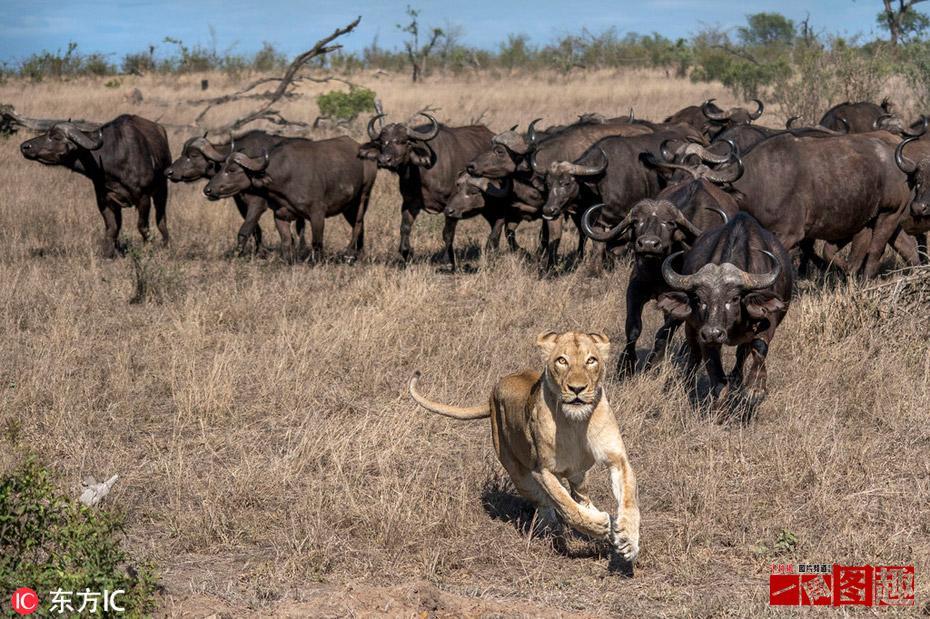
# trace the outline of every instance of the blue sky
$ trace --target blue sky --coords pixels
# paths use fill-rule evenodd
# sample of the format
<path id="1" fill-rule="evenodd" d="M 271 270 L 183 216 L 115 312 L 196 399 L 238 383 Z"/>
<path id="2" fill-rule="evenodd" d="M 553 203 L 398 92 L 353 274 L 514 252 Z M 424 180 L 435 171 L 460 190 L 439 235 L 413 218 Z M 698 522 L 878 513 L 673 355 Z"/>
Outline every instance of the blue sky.
<path id="1" fill-rule="evenodd" d="M 38 51 L 64 49 L 69 41 L 76 41 L 83 52 L 104 52 L 115 63 L 127 52 L 144 50 L 150 43 L 167 52 L 162 40 L 168 35 L 191 44 L 210 45 L 212 25 L 218 51 L 255 52 L 266 39 L 290 55 L 301 51 L 332 30 L 362 14 L 361 26 L 343 42 L 348 50 L 360 50 L 377 37 L 382 47 L 398 47 L 404 36 L 396 28 L 408 3 L 420 9 L 423 24 L 443 26 L 449 22 L 462 26 L 464 43 L 492 49 L 510 33 L 527 34 L 534 43 L 543 43 L 561 34 L 575 33 L 585 27 L 596 33 L 615 26 L 620 32 L 659 33 L 673 38 L 692 34 L 704 25 L 718 25 L 727 28 L 743 24 L 747 14 L 764 11 L 778 11 L 799 22 L 809 13 L 815 30 L 846 35 L 878 35 L 874 19 L 881 7 L 881 0 L 636 0 L 589 0 L 581 3 L 562 0 L 444 0 L 346 0 L 342 2 L 297 0 L 2 0 L 4 20 L 0 27 L 0 61 L 14 62 Z"/>

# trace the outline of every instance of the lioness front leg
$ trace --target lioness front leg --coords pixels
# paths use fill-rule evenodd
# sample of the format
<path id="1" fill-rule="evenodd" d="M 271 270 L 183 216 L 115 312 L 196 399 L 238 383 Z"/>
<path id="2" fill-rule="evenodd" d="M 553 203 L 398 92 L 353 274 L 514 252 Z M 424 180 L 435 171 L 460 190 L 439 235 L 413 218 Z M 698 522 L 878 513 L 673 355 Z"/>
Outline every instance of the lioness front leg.
<path id="1" fill-rule="evenodd" d="M 609 540 L 610 528 L 610 516 L 605 512 L 600 511 L 595 508 L 579 504 L 572 497 L 569 492 L 552 472 L 546 469 L 540 469 L 533 472 L 533 476 L 543 489 L 554 506 L 557 513 L 568 526 L 580 532 L 597 539 Z"/>
<path id="2" fill-rule="evenodd" d="M 587 486 L 587 472 L 585 471 L 568 478 L 572 498 L 578 503 L 585 507 L 593 508 L 593 503 L 589 498 Z"/>
<path id="3" fill-rule="evenodd" d="M 640 513 L 638 505 L 638 496 L 635 476 L 633 472 L 621 443 L 621 448 L 608 454 L 608 463 L 611 481 L 612 492 L 617 502 L 617 514 L 610 533 L 610 541 L 620 555 L 628 561 L 633 561 L 639 553 L 640 525 Z"/>

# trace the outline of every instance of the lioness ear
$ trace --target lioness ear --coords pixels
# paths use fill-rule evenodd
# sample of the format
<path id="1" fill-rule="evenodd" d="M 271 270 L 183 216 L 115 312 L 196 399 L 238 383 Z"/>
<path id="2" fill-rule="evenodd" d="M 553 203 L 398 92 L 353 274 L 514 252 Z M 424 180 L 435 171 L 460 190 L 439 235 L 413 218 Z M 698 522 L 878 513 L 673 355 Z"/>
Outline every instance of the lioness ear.
<path id="1" fill-rule="evenodd" d="M 539 334 L 536 339 L 536 344 L 542 351 L 544 359 L 548 359 L 555 347 L 559 334 L 553 331 L 547 331 Z"/>
<path id="2" fill-rule="evenodd" d="M 594 342 L 603 361 L 609 357 L 611 345 L 608 336 L 599 332 L 588 333 L 588 335 Z"/>

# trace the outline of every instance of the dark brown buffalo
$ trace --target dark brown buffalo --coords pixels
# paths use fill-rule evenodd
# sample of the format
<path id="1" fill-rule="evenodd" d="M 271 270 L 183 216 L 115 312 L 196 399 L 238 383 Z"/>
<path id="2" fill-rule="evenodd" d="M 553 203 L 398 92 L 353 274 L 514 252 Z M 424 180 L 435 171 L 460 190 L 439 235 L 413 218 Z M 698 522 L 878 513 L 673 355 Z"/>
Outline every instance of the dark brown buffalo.
<path id="1" fill-rule="evenodd" d="M 877 129 L 903 129 L 903 122 L 892 113 L 893 104 L 885 98 L 880 105 L 868 101 L 852 102 L 847 101 L 834 106 L 827 111 L 820 120 L 820 125 L 829 129 L 840 132 L 859 133 L 873 132 Z"/>
<path id="2" fill-rule="evenodd" d="M 259 130 L 252 130 L 228 143 L 213 144 L 203 136 L 194 136 L 186 141 L 179 156 L 164 173 L 171 182 L 192 182 L 205 178 L 210 179 L 219 171 L 229 154 L 234 150 L 245 154 L 250 157 L 260 157 L 265 150 L 269 150 L 288 138 L 272 134 Z M 261 215 L 269 208 L 263 196 L 248 191 L 244 191 L 235 195 L 233 199 L 244 222 L 238 231 L 236 253 L 241 255 L 245 250 L 250 237 L 254 237 L 256 251 L 262 249 L 262 230 L 258 223 Z M 299 218 L 297 222 L 297 229 L 303 245 L 305 219 Z"/>
<path id="3" fill-rule="evenodd" d="M 498 250 L 502 229 L 506 234 L 506 238 L 510 251 L 517 251 L 519 247 L 516 240 L 516 230 L 521 222 L 539 220 L 541 216 L 541 197 L 538 191 L 527 184 L 507 179 L 496 181 L 483 177 L 472 176 L 466 172 L 461 174 L 456 184 L 456 191 L 449 201 L 444 212 L 447 217 L 458 219 L 468 219 L 479 215 L 483 217 L 492 228 L 485 247 L 486 250 Z"/>
<path id="4" fill-rule="evenodd" d="M 891 241 L 909 204 L 909 189 L 894 160 L 897 137 L 885 130 L 872 133 L 814 137 L 801 137 L 788 133 L 772 137 L 757 144 L 743 159 L 746 174 L 732 183 L 741 209 L 751 214 L 766 228 L 774 233 L 787 249 L 800 247 L 806 256 L 814 256 L 813 245 L 817 239 L 841 246 L 851 241 L 867 227 L 871 230 L 863 270 L 866 277 L 873 277 L 877 272 L 885 245 Z"/>
<path id="5" fill-rule="evenodd" d="M 299 217 L 309 220 L 312 234 L 311 260 L 319 260 L 323 254 L 323 238 L 325 218 L 341 214 L 352 227 L 351 239 L 345 254 L 350 261 L 359 258 L 364 250 L 364 218 L 377 171 L 375 163 L 357 158 L 359 144 L 347 137 L 316 141 L 293 138 L 279 144 L 255 159 L 237 151 L 229 155 L 219 172 L 214 175 L 204 189 L 204 194 L 213 201 L 248 191 L 261 195 L 274 212 L 275 221 L 281 240 L 281 250 L 284 260 L 294 260 L 290 223 Z"/>
<path id="6" fill-rule="evenodd" d="M 413 223 L 421 210 L 434 214 L 441 214 L 455 190 L 458 177 L 469 161 L 489 149 L 493 135 L 484 125 L 449 127 L 441 124 L 428 114 L 422 113 L 430 121 L 428 125 L 411 127 L 403 123 L 392 123 L 383 126 L 379 132 L 375 132 L 375 124 L 384 114 L 371 118 L 368 124 L 368 134 L 371 141 L 361 146 L 357 156 L 377 162 L 378 167 L 397 172 L 402 198 L 399 252 L 405 263 L 411 259 L 410 235 Z M 446 217 L 443 234 L 447 263 L 450 270 L 455 270 L 454 237 L 458 219 Z"/>
<path id="7" fill-rule="evenodd" d="M 633 374 L 636 360 L 636 344 L 642 328 L 642 311 L 646 304 L 669 290 L 662 277 L 660 268 L 663 260 L 672 253 L 686 249 L 703 231 L 724 223 L 739 211 L 734 197 L 703 177 L 682 181 L 665 188 L 653 199 L 642 200 L 633 207 L 624 219 L 607 231 L 595 231 L 592 220 L 599 206 L 588 209 L 582 219 L 582 226 L 586 235 L 596 241 L 609 242 L 625 235 L 633 250 L 634 264 L 626 292 L 626 348 L 618 357 L 617 367 L 620 374 Z M 646 368 L 664 354 L 665 346 L 677 327 L 677 323 L 669 321 L 657 332 L 654 346 L 646 362 Z"/>
<path id="8" fill-rule="evenodd" d="M 168 191 L 164 171 L 172 162 L 166 133 L 160 125 L 144 118 L 132 115 L 121 115 L 92 132 L 82 132 L 75 125 L 66 122 L 53 125 L 46 133 L 21 143 L 20 150 L 24 157 L 48 165 L 60 165 L 89 178 L 93 184 L 98 208 L 105 223 L 105 238 L 102 245 L 102 255 L 113 258 L 118 249 L 118 239 L 122 223 L 122 209 L 135 207 L 138 211 L 138 230 L 144 241 L 149 239 L 149 216 L 151 207 L 154 203 L 156 224 L 165 245 L 169 240 L 166 216 Z"/>
<path id="9" fill-rule="evenodd" d="M 726 128 L 738 125 L 749 124 L 760 117 L 764 110 L 764 105 L 757 99 L 752 99 L 757 105 L 756 112 L 750 112 L 744 108 L 736 107 L 729 110 L 723 110 L 714 103 L 715 99 L 709 99 L 699 106 L 689 106 L 666 118 L 664 122 L 672 124 L 679 123 L 687 124 L 702 134 L 708 141 L 713 140 L 718 133 Z"/>
<path id="10" fill-rule="evenodd" d="M 694 376 L 702 359 L 706 363 L 714 397 L 722 396 L 725 390 L 743 385 L 743 365 L 751 353 L 753 361 L 745 386 L 763 393 L 766 388 L 766 361 L 769 345 L 777 327 L 787 312 L 793 289 L 792 262 L 786 250 L 776 238 L 747 213 L 738 213 L 725 225 L 707 231 L 700 235 L 685 256 L 680 271 L 674 267 L 680 251 L 665 259 L 661 268 L 663 278 L 671 291 L 661 295 L 658 304 L 670 321 L 683 320 L 686 324 L 686 338 L 690 348 L 688 368 L 690 376 Z M 721 357 L 722 345 L 737 346 L 735 366 L 728 378 L 724 373 Z"/>
<path id="11" fill-rule="evenodd" d="M 906 174 L 908 185 L 912 189 L 913 195 L 908 211 L 900 224 L 904 232 L 916 238 L 917 244 L 917 261 L 924 264 L 928 262 L 927 234 L 930 230 L 930 140 L 911 136 L 899 143 L 895 150 L 895 160 L 900 170 Z"/>

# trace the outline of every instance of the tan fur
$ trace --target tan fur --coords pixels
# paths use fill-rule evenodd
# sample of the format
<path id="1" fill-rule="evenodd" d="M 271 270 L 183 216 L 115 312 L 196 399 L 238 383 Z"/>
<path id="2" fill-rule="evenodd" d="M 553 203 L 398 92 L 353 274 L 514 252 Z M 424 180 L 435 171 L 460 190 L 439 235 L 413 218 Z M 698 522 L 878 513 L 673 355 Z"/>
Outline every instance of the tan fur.
<path id="1" fill-rule="evenodd" d="M 548 521 L 555 513 L 572 528 L 595 538 L 610 541 L 622 556 L 631 562 L 638 555 L 640 518 L 635 477 L 629 462 L 616 420 L 601 387 L 610 347 L 607 337 L 599 333 L 547 332 L 536 338 L 546 364 L 543 372 L 528 370 L 503 377 L 492 390 L 489 405 L 467 408 L 454 407 L 430 401 L 416 391 L 419 371 L 410 382 L 410 391 L 415 400 L 429 410 L 458 419 L 471 419 L 490 416 L 494 447 L 499 459 L 521 494 L 536 504 Z M 594 507 L 587 495 L 586 474 L 595 463 L 605 463 L 610 470 L 612 492 L 617 502 L 616 518 L 612 523 L 609 514 Z M 568 481 L 568 489 L 562 484 L 561 477 Z"/>

